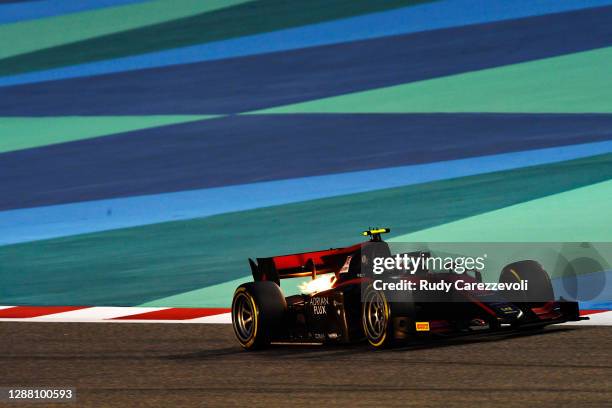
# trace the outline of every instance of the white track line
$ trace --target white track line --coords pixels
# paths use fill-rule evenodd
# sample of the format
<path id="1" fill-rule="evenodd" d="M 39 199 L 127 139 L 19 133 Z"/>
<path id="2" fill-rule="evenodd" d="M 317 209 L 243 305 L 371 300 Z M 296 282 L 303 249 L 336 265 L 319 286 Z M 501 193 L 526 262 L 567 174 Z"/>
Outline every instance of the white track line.
<path id="1" fill-rule="evenodd" d="M 168 309 L 168 307 L 91 307 L 87 308 L 64 312 L 35 317 L 27 319 L 29 321 L 46 321 L 51 322 L 55 321 L 70 322 L 80 322 L 99 321 L 143 313 Z"/>
<path id="2" fill-rule="evenodd" d="M 135 323 L 164 324 L 196 324 L 215 323 L 213 322 L 198 322 L 193 319 L 179 320 L 155 320 L 151 319 L 143 320 L 136 319 L 132 320 L 90 320 L 86 319 L 76 320 L 34 320 L 31 318 L 0 318 L 0 322 L 18 322 L 41 323 L 109 323 L 116 324 Z M 222 323 L 231 323 L 231 321 L 226 322 L 219 322 Z"/>
<path id="3" fill-rule="evenodd" d="M 121 317 L 127 317 L 138 314 L 170 309 L 170 307 L 90 307 L 81 309 L 27 318 L 0 318 L 0 321 L 27 322 L 70 322 L 115 323 L 231 323 L 231 314 L 227 313 L 190 319 L 181 319 L 175 320 L 139 319 L 111 320 Z M 0 309 L 7 309 L 15 306 L 0 306 Z"/>
<path id="4" fill-rule="evenodd" d="M 590 318 L 587 320 L 576 322 L 572 322 L 564 323 L 564 325 L 568 325 L 591 326 L 612 326 L 612 311 L 608 311 L 604 312 L 586 315 Z"/>
<path id="5" fill-rule="evenodd" d="M 202 317 L 189 320 L 189 322 L 194 323 L 198 323 L 221 324 L 231 324 L 231 313 L 224 313 L 222 314 Z"/>

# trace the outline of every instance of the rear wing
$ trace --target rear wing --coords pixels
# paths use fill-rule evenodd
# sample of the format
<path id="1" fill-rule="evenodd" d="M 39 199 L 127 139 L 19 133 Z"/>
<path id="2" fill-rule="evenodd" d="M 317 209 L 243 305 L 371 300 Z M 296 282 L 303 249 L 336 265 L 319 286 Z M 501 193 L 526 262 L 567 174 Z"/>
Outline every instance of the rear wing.
<path id="1" fill-rule="evenodd" d="M 318 274 L 333 273 L 338 274 L 344 265 L 348 256 L 358 255 L 361 248 L 362 244 L 357 244 L 352 246 L 343 248 L 333 248 L 326 250 L 287 255 L 264 258 L 257 258 L 257 263 L 249 258 L 249 262 L 252 272 L 255 281 L 273 281 L 280 285 L 280 279 L 303 277 L 311 276 L 314 279 Z"/>

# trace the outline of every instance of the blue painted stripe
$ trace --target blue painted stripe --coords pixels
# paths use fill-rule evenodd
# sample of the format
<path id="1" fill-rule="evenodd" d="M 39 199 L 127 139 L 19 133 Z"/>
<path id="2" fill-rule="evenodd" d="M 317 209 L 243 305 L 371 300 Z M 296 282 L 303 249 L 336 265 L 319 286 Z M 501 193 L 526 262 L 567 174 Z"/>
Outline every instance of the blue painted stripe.
<path id="1" fill-rule="evenodd" d="M 561 297 L 568 300 L 578 300 L 581 309 L 588 310 L 612 310 L 612 270 L 606 270 L 601 272 L 595 272 L 559 278 L 555 278 L 551 280 L 556 298 Z M 603 265 L 604 269 L 610 265 Z"/>
<path id="2" fill-rule="evenodd" d="M 0 5 L 0 24 L 13 23 L 17 22 L 61 15 L 102 8 L 142 2 L 147 0 L 43 0 L 41 1 L 33 1 L 4 4 Z"/>
<path id="3" fill-rule="evenodd" d="M 4 153 L 0 157 L 0 181 L 0 210 L 64 204 L 76 202 L 220 187 L 411 165 L 554 147 L 612 140 L 612 114 L 386 114 L 319 114 L 239 115 L 133 131 L 108 136 Z"/>
<path id="4" fill-rule="evenodd" d="M 604 301 L 595 301 L 583 302 L 579 302 L 579 306 L 581 310 L 602 310 L 611 311 L 612 309 L 612 300 L 608 299 L 610 300 Z M 612 298 L 612 295 L 609 296 Z"/>
<path id="5" fill-rule="evenodd" d="M 239 38 L 127 57 L 5 77 L 0 79 L 0 86 L 6 86 L 112 73 L 149 68 L 216 60 L 347 42 L 454 27 L 465 25 L 491 22 L 611 5 L 612 0 L 542 0 L 538 1 L 528 0 L 446 0 L 426 4 L 306 26 Z"/>
<path id="6" fill-rule="evenodd" d="M 600 142 L 516 152 L 440 162 L 300 178 L 205 189 L 133 197 L 101 200 L 6 211 L 0 212 L 0 245 L 4 245 L 164 222 L 189 219 L 258 208 L 416 184 L 564 161 L 612 152 L 612 141 Z"/>
<path id="7" fill-rule="evenodd" d="M 388 37 L 239 58 L 180 65 L 97 76 L 0 88 L 0 112 L 7 116 L 91 115 L 227 113 L 237 113 L 445 76 L 612 46 L 612 6 L 477 25 Z"/>

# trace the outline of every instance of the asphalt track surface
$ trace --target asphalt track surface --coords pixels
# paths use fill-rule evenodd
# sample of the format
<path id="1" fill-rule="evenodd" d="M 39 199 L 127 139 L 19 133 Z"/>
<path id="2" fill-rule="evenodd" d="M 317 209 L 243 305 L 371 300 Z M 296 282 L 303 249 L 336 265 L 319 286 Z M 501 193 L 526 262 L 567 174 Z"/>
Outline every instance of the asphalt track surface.
<path id="1" fill-rule="evenodd" d="M 0 115 L 97 115 L 186 114 L 228 114 L 260 109 L 371 89 L 556 56 L 612 45 L 611 6 L 592 9 L 403 35 L 245 57 L 175 66 L 9 87 L 0 89 Z"/>
<path id="2" fill-rule="evenodd" d="M 495 406 L 514 407 L 537 406 L 565 406 L 598 407 L 612 406 L 612 327 L 550 327 L 537 334 L 467 337 L 451 340 L 443 339 L 392 350 L 374 351 L 363 345 L 344 347 L 298 346 L 277 346 L 263 352 L 245 353 L 235 342 L 230 325 L 152 324 L 4 323 L 0 324 L 1 366 L 0 386 L 71 386 L 77 388 L 78 407 L 99 406 L 117 407 L 134 406 L 234 406 L 322 405 L 451 407 Z"/>

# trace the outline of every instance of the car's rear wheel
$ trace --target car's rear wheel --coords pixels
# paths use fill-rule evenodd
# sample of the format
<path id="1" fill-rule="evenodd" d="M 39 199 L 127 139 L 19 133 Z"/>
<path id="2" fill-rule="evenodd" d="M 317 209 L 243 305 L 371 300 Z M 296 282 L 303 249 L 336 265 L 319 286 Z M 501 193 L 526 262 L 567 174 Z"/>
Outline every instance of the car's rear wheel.
<path id="1" fill-rule="evenodd" d="M 285 316 L 287 308 L 286 301 L 280 287 L 273 282 L 265 281 L 244 283 L 236 289 L 232 303 L 232 324 L 237 340 L 247 350 L 267 347 L 281 332 L 285 322 Z"/>
<path id="2" fill-rule="evenodd" d="M 391 344 L 392 340 L 391 326 L 390 322 L 391 316 L 391 310 L 390 305 L 385 295 L 382 291 L 375 290 L 372 286 L 369 286 L 364 293 L 362 301 L 362 322 L 365 335 L 370 345 L 376 348 L 382 348 Z"/>

